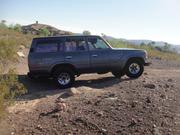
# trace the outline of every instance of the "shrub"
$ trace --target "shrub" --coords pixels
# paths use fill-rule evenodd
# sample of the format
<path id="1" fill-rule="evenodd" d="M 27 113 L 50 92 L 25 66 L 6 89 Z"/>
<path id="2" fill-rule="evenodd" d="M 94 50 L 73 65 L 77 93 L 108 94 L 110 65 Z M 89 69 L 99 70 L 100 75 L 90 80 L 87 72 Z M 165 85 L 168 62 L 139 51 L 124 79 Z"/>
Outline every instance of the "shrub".
<path id="1" fill-rule="evenodd" d="M 20 32 L 22 31 L 21 26 L 20 24 L 16 24 L 15 26 L 14 24 L 14 30 Z"/>
<path id="2" fill-rule="evenodd" d="M 4 114 L 5 109 L 11 102 L 12 104 L 13 99 L 16 97 L 21 96 L 21 95 L 26 93 L 27 91 L 27 90 L 24 86 L 23 84 L 18 81 L 18 76 L 16 75 L 14 70 L 9 70 L 8 74 L 6 75 L 2 75 L 1 73 L 0 80 L 0 85 L 1 83 L 0 88 L 1 92 L 0 93 L 0 117 L 1 119 Z"/>
<path id="3" fill-rule="evenodd" d="M 42 28 L 39 30 L 39 34 L 43 36 L 49 36 L 50 34 L 49 30 L 46 28 Z"/>
<path id="4" fill-rule="evenodd" d="M 84 32 L 83 30 L 83 35 L 91 35 L 91 32 L 87 30 L 85 30 Z"/>

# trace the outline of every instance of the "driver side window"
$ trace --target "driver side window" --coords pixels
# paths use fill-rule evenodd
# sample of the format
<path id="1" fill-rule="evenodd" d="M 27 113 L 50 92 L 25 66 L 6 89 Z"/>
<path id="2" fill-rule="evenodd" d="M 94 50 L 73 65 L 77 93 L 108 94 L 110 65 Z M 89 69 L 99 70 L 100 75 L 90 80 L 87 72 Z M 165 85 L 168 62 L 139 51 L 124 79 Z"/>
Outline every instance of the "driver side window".
<path id="1" fill-rule="evenodd" d="M 88 45 L 90 50 L 94 50 L 105 49 L 109 49 L 109 47 L 102 39 L 94 37 L 89 37 L 88 39 L 87 37 Z"/>

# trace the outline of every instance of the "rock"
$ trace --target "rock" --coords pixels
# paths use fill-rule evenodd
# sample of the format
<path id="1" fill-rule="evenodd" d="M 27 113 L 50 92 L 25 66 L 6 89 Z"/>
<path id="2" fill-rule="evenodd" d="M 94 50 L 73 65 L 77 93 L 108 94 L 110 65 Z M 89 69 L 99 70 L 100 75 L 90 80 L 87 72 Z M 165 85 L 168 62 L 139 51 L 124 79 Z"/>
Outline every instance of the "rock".
<path id="1" fill-rule="evenodd" d="M 111 93 L 107 96 L 111 97 L 115 97 L 115 94 L 113 93 Z"/>
<path id="2" fill-rule="evenodd" d="M 113 100 L 118 100 L 118 97 L 108 97 L 110 98 L 105 98 L 106 100 L 110 100 L 115 101 Z"/>
<path id="3" fill-rule="evenodd" d="M 23 50 L 24 48 L 25 50 L 25 46 L 21 45 L 20 44 L 19 49 Z"/>
<path id="4" fill-rule="evenodd" d="M 101 112 L 97 112 L 97 116 L 102 117 L 104 115 L 103 111 L 99 111 Z"/>
<path id="5" fill-rule="evenodd" d="M 92 104 L 92 101 L 88 100 L 88 101 L 83 102 L 86 104 Z"/>
<path id="6" fill-rule="evenodd" d="M 24 53 L 19 51 L 17 52 L 18 56 L 25 58 L 24 57 L 26 56 L 23 54 Z"/>
<path id="7" fill-rule="evenodd" d="M 36 127 L 38 130 L 42 130 L 43 129 L 41 125 L 39 125 Z"/>
<path id="8" fill-rule="evenodd" d="M 163 99 L 167 99 L 167 96 L 163 94 L 162 94 L 159 96 Z"/>
<path id="9" fill-rule="evenodd" d="M 99 99 L 93 104 L 96 106 L 98 106 L 100 104 L 101 100 Z"/>
<path id="10" fill-rule="evenodd" d="M 161 135 L 159 128 L 155 127 L 153 130 L 153 135 Z"/>
<path id="11" fill-rule="evenodd" d="M 56 102 L 55 100 L 56 105 L 56 109 L 60 111 L 65 111 L 67 108 L 66 104 L 64 99 L 61 98 L 57 98 Z"/>
<path id="12" fill-rule="evenodd" d="M 133 118 L 131 122 L 128 126 L 128 127 L 132 127 L 136 125 L 137 123 Z"/>
<path id="13" fill-rule="evenodd" d="M 169 82 L 170 82 L 174 81 L 171 79 L 166 80 Z"/>
<path id="14" fill-rule="evenodd" d="M 146 103 L 151 103 L 152 102 L 148 96 L 146 99 Z"/>
<path id="15" fill-rule="evenodd" d="M 101 130 L 102 133 L 107 133 L 107 130 L 103 128 Z"/>
<path id="16" fill-rule="evenodd" d="M 54 113 L 53 115 L 52 113 L 52 118 L 59 118 L 60 116 L 60 114 L 58 113 Z"/>
<path id="17" fill-rule="evenodd" d="M 156 87 L 156 85 L 154 84 L 145 84 L 144 87 L 146 88 L 155 89 Z"/>
<path id="18" fill-rule="evenodd" d="M 144 75 L 148 75 L 149 74 L 145 72 Z"/>
<path id="19" fill-rule="evenodd" d="M 133 108 L 137 106 L 136 105 L 138 104 L 138 101 L 133 101 L 131 104 L 132 109 Z"/>
<path id="20" fill-rule="evenodd" d="M 163 87 L 168 88 L 170 87 L 168 84 L 164 84 L 166 85 Z"/>
<path id="21" fill-rule="evenodd" d="M 80 94 L 81 92 L 77 90 L 77 89 L 73 87 L 73 88 L 68 89 L 66 92 L 69 96 L 72 96 Z"/>

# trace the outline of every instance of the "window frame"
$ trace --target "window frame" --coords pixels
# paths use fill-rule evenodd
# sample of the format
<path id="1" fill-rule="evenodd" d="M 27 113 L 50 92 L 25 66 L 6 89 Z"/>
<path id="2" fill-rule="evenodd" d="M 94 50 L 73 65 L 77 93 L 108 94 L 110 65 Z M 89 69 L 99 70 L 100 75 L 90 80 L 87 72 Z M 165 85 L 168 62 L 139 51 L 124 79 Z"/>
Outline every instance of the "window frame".
<path id="1" fill-rule="evenodd" d="M 87 35 L 86 40 L 88 46 L 88 50 L 91 51 L 99 51 L 112 49 L 112 48 L 107 41 L 102 38 L 103 37 L 97 36 L 88 36 Z M 90 45 L 88 43 L 88 39 L 90 38 L 94 38 L 102 40 L 108 48 L 100 49 L 96 49 L 92 50 L 90 49 Z"/>

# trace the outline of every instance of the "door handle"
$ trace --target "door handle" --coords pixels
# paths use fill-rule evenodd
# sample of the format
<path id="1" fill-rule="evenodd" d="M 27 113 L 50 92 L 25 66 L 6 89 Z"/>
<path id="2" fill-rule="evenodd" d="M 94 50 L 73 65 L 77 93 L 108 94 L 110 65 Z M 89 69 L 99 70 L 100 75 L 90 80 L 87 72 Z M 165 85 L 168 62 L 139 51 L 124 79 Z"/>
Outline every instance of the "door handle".
<path id="1" fill-rule="evenodd" d="M 97 54 L 93 54 L 92 57 L 97 57 L 98 55 Z"/>
<path id="2" fill-rule="evenodd" d="M 72 56 L 66 56 L 65 59 L 72 59 Z"/>

